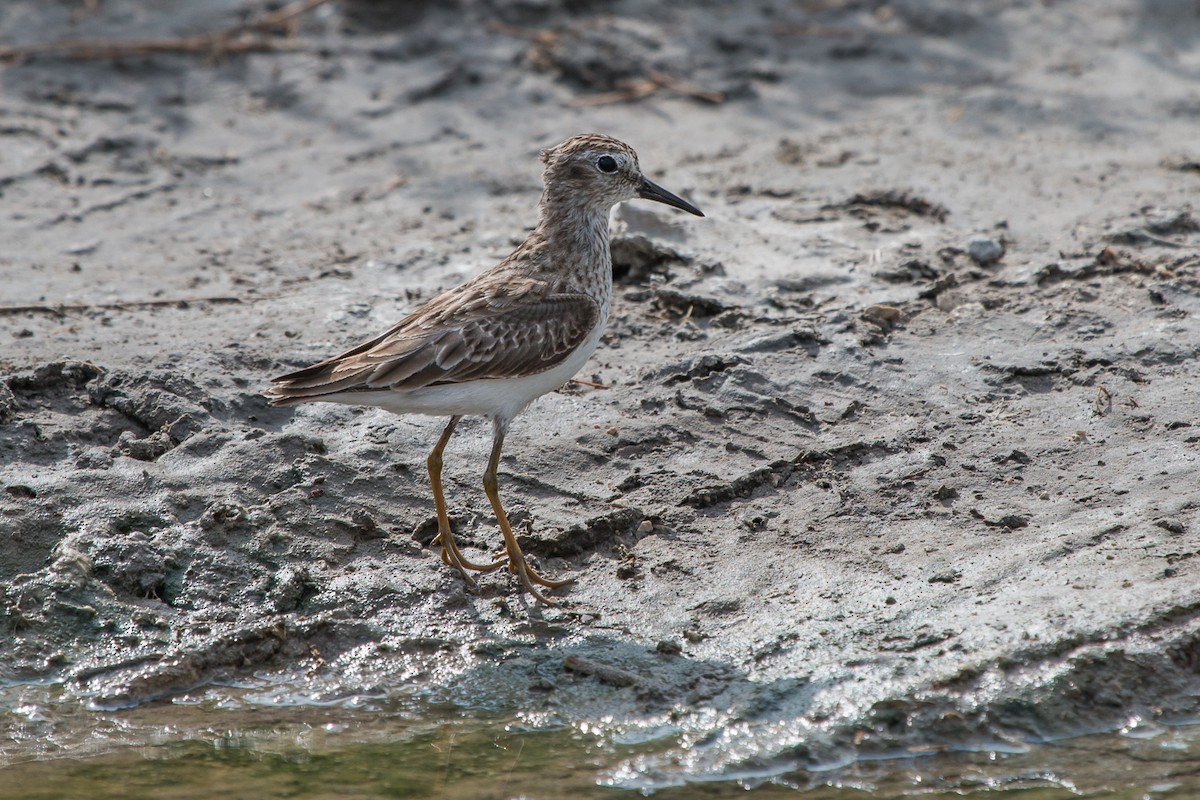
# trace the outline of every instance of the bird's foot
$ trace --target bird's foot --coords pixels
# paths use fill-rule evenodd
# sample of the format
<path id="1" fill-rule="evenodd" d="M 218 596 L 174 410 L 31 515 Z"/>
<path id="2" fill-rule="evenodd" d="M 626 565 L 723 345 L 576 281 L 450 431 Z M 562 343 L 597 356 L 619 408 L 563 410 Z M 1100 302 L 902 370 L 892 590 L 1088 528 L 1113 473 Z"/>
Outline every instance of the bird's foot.
<path id="1" fill-rule="evenodd" d="M 446 536 L 439 534 L 432 542 L 441 544 L 441 558 L 443 563 L 459 571 L 468 584 L 474 586 L 476 582 L 466 571 L 470 570 L 485 573 L 493 571 L 504 565 L 508 559 L 498 559 L 488 564 L 478 564 L 466 558 L 458 547 L 452 535 Z"/>
<path id="2" fill-rule="evenodd" d="M 556 606 L 559 601 L 546 597 L 534 584 L 549 588 L 558 588 L 574 583 L 575 578 L 550 579 L 538 574 L 528 563 L 523 554 L 519 550 L 514 554 L 510 554 L 508 560 L 509 570 L 516 575 L 523 588 L 538 601 L 548 606 Z"/>

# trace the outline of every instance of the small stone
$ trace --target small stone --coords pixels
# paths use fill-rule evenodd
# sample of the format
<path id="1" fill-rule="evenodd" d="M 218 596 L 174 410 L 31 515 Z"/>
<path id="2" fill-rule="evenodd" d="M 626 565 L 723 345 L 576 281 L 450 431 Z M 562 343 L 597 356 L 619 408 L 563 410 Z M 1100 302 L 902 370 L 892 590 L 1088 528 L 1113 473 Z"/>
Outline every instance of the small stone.
<path id="1" fill-rule="evenodd" d="M 892 306 L 875 304 L 866 308 L 861 313 L 861 317 L 866 321 L 875 325 L 884 331 L 889 331 L 902 321 L 903 312 L 898 308 Z"/>
<path id="2" fill-rule="evenodd" d="M 970 258 L 978 264 L 984 266 L 997 262 L 1004 256 L 1005 249 L 1002 243 L 989 237 L 975 237 L 969 240 L 967 247 L 967 252 Z"/>
<path id="3" fill-rule="evenodd" d="M 203 426 L 202 422 L 193 414 L 189 413 L 185 413 L 169 424 L 166 428 L 166 433 L 172 443 L 182 443 L 201 430 Z"/>
<path id="4" fill-rule="evenodd" d="M 1025 527 L 1029 524 L 1029 517 L 1017 514 L 1009 514 L 1002 517 L 994 523 L 988 523 L 1014 530 Z"/>
<path id="5" fill-rule="evenodd" d="M 141 461 L 154 461 L 173 447 L 166 432 L 161 429 L 143 438 L 138 438 L 132 431 L 123 431 L 112 451 L 112 456 L 123 455 Z"/>
<path id="6" fill-rule="evenodd" d="M 955 488 L 944 484 L 934 491 L 933 496 L 935 500 L 945 502 L 959 498 L 959 491 Z"/>
<path id="7" fill-rule="evenodd" d="M 71 255 L 87 255 L 95 252 L 100 246 L 102 242 L 99 240 L 91 240 L 93 241 L 80 242 L 67 247 L 63 251 L 64 254 Z"/>
<path id="8" fill-rule="evenodd" d="M 656 646 L 656 651 L 661 654 L 668 655 L 679 655 L 682 651 L 682 647 L 678 642 L 671 640 L 660 640 Z"/>
<path id="9" fill-rule="evenodd" d="M 635 673 L 616 666 L 578 655 L 568 655 L 563 662 L 563 666 L 566 670 L 585 675 L 593 676 L 601 682 L 618 687 L 628 687 L 633 686 L 640 682 L 640 678 Z"/>
<path id="10" fill-rule="evenodd" d="M 636 532 L 638 536 L 646 536 L 653 532 L 654 528 L 654 523 L 648 519 L 644 519 L 637 527 Z"/>
<path id="11" fill-rule="evenodd" d="M 75 464 L 76 468 L 81 469 L 109 469 L 113 464 L 113 457 L 109 450 L 98 447 L 92 447 L 80 453 L 76 459 Z"/>
<path id="12" fill-rule="evenodd" d="M 1182 521 L 1174 518 L 1161 518 L 1154 521 L 1154 525 L 1167 531 L 1174 534 L 1181 534 L 1186 531 L 1186 527 Z"/>

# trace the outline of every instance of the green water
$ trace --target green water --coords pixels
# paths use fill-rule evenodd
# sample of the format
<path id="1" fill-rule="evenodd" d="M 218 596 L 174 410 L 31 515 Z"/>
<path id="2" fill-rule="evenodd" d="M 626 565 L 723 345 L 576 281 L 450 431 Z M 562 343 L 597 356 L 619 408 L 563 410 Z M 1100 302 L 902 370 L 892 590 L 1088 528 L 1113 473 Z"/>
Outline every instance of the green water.
<path id="1" fill-rule="evenodd" d="M 452 798 L 457 800 L 587 798 L 614 800 L 641 797 L 652 788 L 657 799 L 716 798 L 831 800 L 919 797 L 931 800 L 963 796 L 1055 800 L 1084 796 L 1154 800 L 1200 797 L 1200 727 L 1160 727 L 1032 745 L 1024 752 L 915 752 L 812 772 L 762 767 L 760 776 L 736 775 L 670 786 L 671 772 L 642 776 L 637 767 L 645 756 L 666 753 L 671 743 L 623 745 L 606 736 L 571 728 L 527 730 L 514 718 L 482 719 L 447 710 L 441 718 L 329 708 L 221 709 L 208 706 L 162 704 L 128 712 L 80 713 L 72 719 L 11 725 L 7 744 L 0 742 L 0 798 L 160 798 Z"/>

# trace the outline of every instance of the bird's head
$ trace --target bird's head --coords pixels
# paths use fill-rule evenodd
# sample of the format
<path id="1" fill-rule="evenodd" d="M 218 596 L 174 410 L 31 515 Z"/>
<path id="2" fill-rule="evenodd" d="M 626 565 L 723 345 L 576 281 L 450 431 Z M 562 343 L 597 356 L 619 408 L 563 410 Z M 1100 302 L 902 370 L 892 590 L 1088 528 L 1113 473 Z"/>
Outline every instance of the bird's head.
<path id="1" fill-rule="evenodd" d="M 564 199 L 568 197 L 591 207 L 607 209 L 620 202 L 635 198 L 649 199 L 676 207 L 698 216 L 705 216 L 699 209 L 646 178 L 642 173 L 636 152 L 628 145 L 614 138 L 599 134 L 582 134 L 570 138 L 556 146 L 540 151 L 545 166 L 543 176 L 548 193 Z"/>

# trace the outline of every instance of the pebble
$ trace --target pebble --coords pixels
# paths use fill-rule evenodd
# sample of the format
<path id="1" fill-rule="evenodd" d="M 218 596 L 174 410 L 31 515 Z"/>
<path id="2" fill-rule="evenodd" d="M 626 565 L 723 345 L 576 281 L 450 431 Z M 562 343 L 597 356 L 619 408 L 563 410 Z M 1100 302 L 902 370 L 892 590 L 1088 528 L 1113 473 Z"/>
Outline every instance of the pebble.
<path id="1" fill-rule="evenodd" d="M 621 668 L 579 655 L 568 655 L 563 662 L 564 669 L 581 674 L 593 676 L 603 683 L 619 687 L 628 687 L 639 683 L 640 679 L 636 674 Z"/>
<path id="2" fill-rule="evenodd" d="M 679 655 L 682 651 L 682 647 L 678 642 L 671 640 L 665 639 L 659 641 L 656 646 L 656 651 L 661 654 L 666 655 Z"/>
<path id="3" fill-rule="evenodd" d="M 1004 255 L 1005 251 L 1003 244 L 997 240 L 987 237 L 974 237 L 968 241 L 967 252 L 971 259 L 981 266 L 985 266 L 996 262 Z"/>

